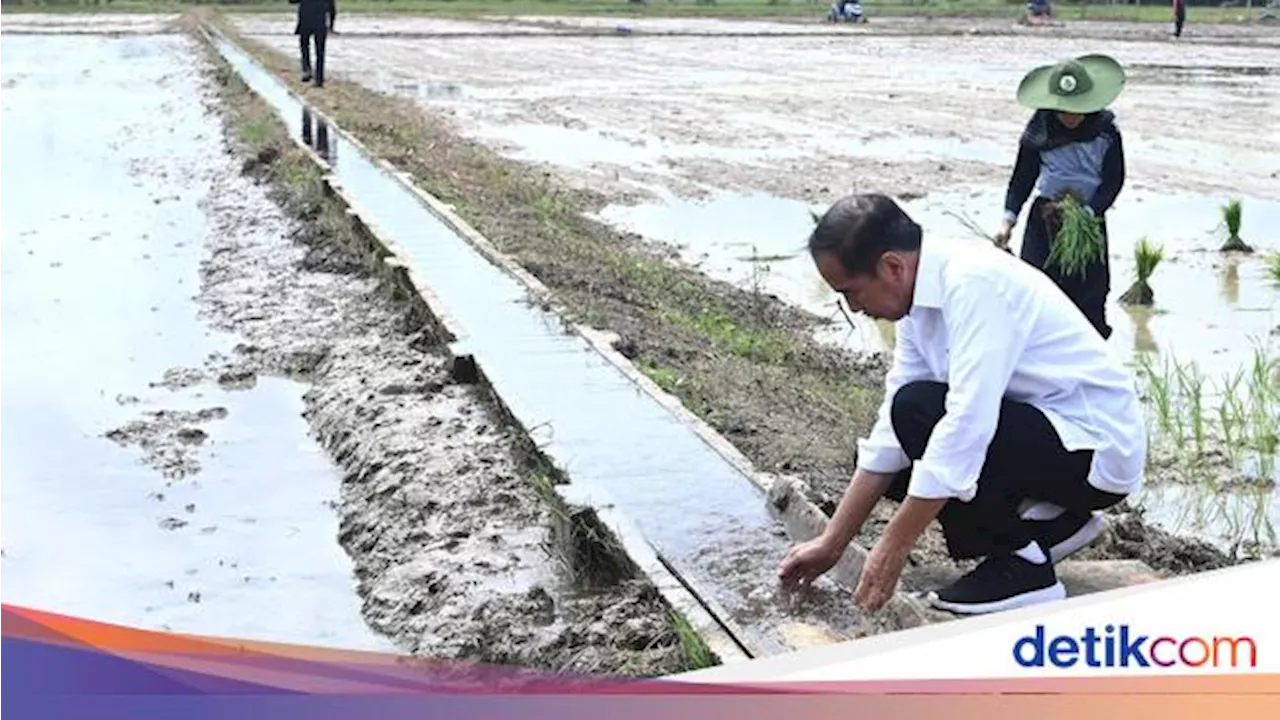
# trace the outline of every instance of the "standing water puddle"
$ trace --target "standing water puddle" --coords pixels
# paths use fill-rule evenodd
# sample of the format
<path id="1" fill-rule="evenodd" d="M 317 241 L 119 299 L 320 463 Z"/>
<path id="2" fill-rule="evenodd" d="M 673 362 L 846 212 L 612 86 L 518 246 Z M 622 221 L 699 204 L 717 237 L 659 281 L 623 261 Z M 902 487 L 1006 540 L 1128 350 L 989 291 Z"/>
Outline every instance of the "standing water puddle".
<path id="1" fill-rule="evenodd" d="M 153 386 L 171 369 L 199 367 L 211 352 L 229 353 L 237 338 L 211 333 L 196 315 L 205 237 L 214 229 L 203 205 L 211 186 L 210 155 L 225 165 L 219 116 L 205 110 L 195 49 L 184 36 L 134 38 L 5 36 L 3 109 L 6 217 L 3 232 L 3 421 L 4 601 L 111 622 L 173 631 L 375 650 L 391 648 L 364 624 L 349 560 L 336 541 L 339 521 L 328 503 L 336 499 L 341 476 L 310 437 L 302 412 L 303 385 L 261 377 L 253 388 L 231 393 L 209 384 Z M 204 414 L 167 428 L 181 434 L 161 439 L 161 449 L 190 454 L 202 469 L 168 481 L 138 460 L 144 449 L 118 446 L 103 435 L 158 412 Z"/>
<path id="2" fill-rule="evenodd" d="M 417 198 L 336 130 L 330 133 L 329 148 L 335 180 L 368 214 L 365 220 L 396 240 L 443 307 L 467 335 L 461 339 L 509 407 L 533 433 L 543 451 L 557 460 L 576 486 L 575 496 L 597 505 L 615 505 L 636 524 L 674 571 L 708 594 L 743 629 L 755 655 L 789 651 L 778 625 L 797 622 L 819 625 L 847 638 L 858 625 L 848 591 L 824 579 L 801 605 L 791 606 L 776 593 L 776 568 L 791 544 L 781 524 L 770 513 L 762 493 L 700 438 L 624 376 L 581 337 L 566 332 L 559 319 L 531 304 L 525 287 L 490 262 L 430 212 Z M 237 48 L 217 38 L 218 49 L 252 89 L 273 105 L 293 133 L 302 134 L 302 106 L 288 89 Z"/>

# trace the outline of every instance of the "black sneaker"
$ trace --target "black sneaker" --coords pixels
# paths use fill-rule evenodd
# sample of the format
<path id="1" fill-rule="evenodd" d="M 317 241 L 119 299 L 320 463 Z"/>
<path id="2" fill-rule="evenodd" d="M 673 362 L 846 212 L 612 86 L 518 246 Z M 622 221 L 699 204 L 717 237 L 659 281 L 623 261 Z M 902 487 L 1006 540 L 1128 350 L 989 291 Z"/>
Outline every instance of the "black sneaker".
<path id="1" fill-rule="evenodd" d="M 312 81 L 312 74 L 309 72 L 305 72 L 302 74 L 301 81 L 304 83 Z"/>
<path id="2" fill-rule="evenodd" d="M 1051 561 L 1055 564 L 1082 549 L 1097 539 L 1106 526 L 1106 521 L 1101 512 L 1065 511 L 1053 520 L 1041 521 L 1027 521 L 1034 527 L 1033 536 L 1039 543 L 1042 548 L 1047 548 Z"/>
<path id="3" fill-rule="evenodd" d="M 987 558 L 973 570 L 950 585 L 929 595 L 929 602 L 937 608 L 961 614 L 976 614 L 998 612 L 1039 603 L 1066 598 L 1065 588 L 1057 578 L 1051 562 L 1033 563 L 1011 553 L 1007 555 L 994 555 Z"/>

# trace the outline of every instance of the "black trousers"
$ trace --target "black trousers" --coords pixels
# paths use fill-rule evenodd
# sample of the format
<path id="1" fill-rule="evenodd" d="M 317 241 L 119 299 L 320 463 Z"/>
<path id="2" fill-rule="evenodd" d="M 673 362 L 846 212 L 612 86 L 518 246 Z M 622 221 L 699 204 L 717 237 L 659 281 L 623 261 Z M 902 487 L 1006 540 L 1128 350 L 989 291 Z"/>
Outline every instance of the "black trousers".
<path id="1" fill-rule="evenodd" d="M 1055 266 L 1048 266 L 1047 262 L 1053 238 L 1041 214 L 1049 200 L 1039 196 L 1032 204 L 1026 223 L 1021 251 L 1021 258 L 1044 272 L 1062 289 L 1101 335 L 1105 339 L 1110 337 L 1112 329 L 1106 322 L 1106 303 L 1110 289 L 1109 246 L 1105 218 L 1100 218 L 1103 242 L 1103 253 L 1101 258 L 1085 268 L 1084 274 L 1065 274 Z"/>
<path id="2" fill-rule="evenodd" d="M 1089 451 L 1066 451 L 1048 419 L 1032 406 L 1007 400 L 1001 406 L 997 429 L 977 483 L 977 493 L 968 503 L 953 499 L 944 506 L 939 518 L 951 557 L 963 560 L 1020 549 L 1033 540 L 1033 523 L 1020 518 L 1019 507 L 1025 500 L 1046 501 L 1072 511 L 1086 512 L 1111 507 L 1125 497 L 1099 490 L 1087 482 L 1093 452 Z M 935 382 L 913 382 L 901 387 L 894 397 L 890 411 L 893 428 L 901 446 L 912 461 L 920 460 L 934 428 L 944 415 L 947 385 Z M 896 476 L 885 496 L 900 503 L 905 499 L 911 472 L 909 468 Z"/>
<path id="3" fill-rule="evenodd" d="M 311 47 L 314 42 L 316 56 L 314 68 L 314 77 L 317 84 L 323 83 L 324 79 L 325 57 L 325 46 L 327 35 L 325 30 L 314 32 L 302 29 L 299 36 L 302 72 L 306 75 L 313 74 L 311 54 Z"/>
<path id="4" fill-rule="evenodd" d="M 1181 36 L 1186 17 L 1185 9 L 1179 8 L 1175 13 L 1175 35 L 1177 38 Z"/>

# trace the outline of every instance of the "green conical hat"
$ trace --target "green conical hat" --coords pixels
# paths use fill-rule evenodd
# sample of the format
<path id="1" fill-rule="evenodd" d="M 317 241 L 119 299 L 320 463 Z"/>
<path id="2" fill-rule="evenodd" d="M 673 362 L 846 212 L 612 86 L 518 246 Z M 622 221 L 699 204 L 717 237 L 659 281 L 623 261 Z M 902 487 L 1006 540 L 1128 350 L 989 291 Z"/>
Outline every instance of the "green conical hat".
<path id="1" fill-rule="evenodd" d="M 1124 88 L 1126 78 L 1123 68 L 1115 59 L 1103 54 L 1090 54 L 1055 64 L 1038 67 L 1027 74 L 1021 81 L 1017 93 L 1018 102 L 1031 109 L 1087 114 L 1105 109 L 1116 99 Z"/>

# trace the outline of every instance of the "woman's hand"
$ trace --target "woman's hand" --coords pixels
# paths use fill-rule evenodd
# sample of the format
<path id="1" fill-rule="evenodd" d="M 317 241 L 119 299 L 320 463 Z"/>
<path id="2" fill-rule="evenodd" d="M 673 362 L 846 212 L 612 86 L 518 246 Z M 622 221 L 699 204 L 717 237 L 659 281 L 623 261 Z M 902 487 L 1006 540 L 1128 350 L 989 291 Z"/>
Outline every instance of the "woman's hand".
<path id="1" fill-rule="evenodd" d="M 1013 222 L 1007 220 L 1003 220 L 993 237 L 996 245 L 1002 249 L 1007 249 L 1012 235 L 1012 231 L 1014 226 Z"/>

